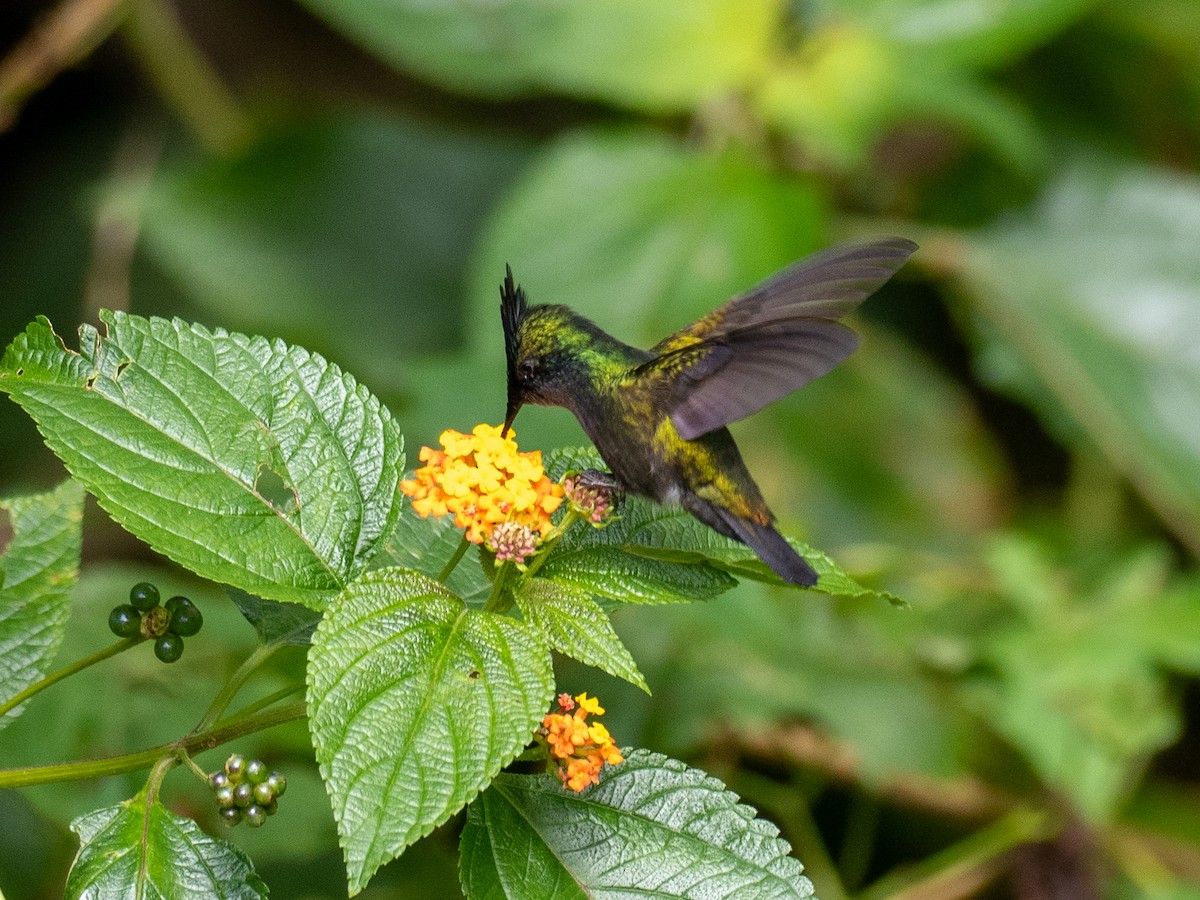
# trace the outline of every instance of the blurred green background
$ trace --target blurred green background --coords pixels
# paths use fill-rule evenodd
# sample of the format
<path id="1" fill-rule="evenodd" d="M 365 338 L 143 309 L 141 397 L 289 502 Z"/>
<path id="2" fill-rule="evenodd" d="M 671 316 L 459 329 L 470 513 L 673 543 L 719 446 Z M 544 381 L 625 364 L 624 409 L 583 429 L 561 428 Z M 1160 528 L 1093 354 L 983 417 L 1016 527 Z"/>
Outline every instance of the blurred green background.
<path id="1" fill-rule="evenodd" d="M 912 263 L 857 316 L 864 347 L 834 373 L 735 428 L 750 466 L 785 526 L 869 581 L 908 598 L 908 611 L 746 585 L 706 606 L 626 609 L 615 618 L 654 690 L 653 698 L 579 667 L 560 667 L 562 687 L 601 693 L 617 740 L 683 757 L 720 776 L 783 829 L 823 897 L 1200 897 L 1200 92 L 1200 5 L 1193 0 L 494 0 L 440 4 L 413 0 L 66 0 L 59 5 L 7 0 L 0 20 L 0 340 L 47 314 L 67 341 L 104 306 L 281 338 L 317 350 L 356 375 L 397 414 L 412 458 L 444 428 L 499 421 L 505 397 L 496 287 L 508 262 L 534 302 L 567 302 L 629 342 L 647 345 L 796 258 L 839 239 L 900 233 L 922 244 Z M 133 582 L 149 577 L 196 597 L 211 624 L 172 672 L 130 653 L 43 696 L 0 738 L 0 766 L 49 762 L 138 748 L 186 732 L 253 639 L 219 586 L 190 583 L 92 508 L 86 521 L 84 570 L 64 663 L 99 646 L 104 612 Z M 280 898 L 345 896 L 331 816 L 300 724 L 238 747 L 285 769 L 293 789 L 269 828 L 233 833 Z M 56 896 L 75 848 L 69 818 L 134 793 L 136 777 L 0 794 L 0 889 L 9 900 Z M 363 897 L 457 897 L 456 820 L 385 869 Z M 64 474 L 19 408 L 0 404 L 0 490 L 16 492 L 52 485 Z M 569 413 L 528 407 L 517 424 L 525 449 L 584 442 Z M 219 834 L 212 807 L 184 775 L 169 779 L 163 800 Z M 297 677 L 300 656 L 281 661 L 273 678 Z"/>

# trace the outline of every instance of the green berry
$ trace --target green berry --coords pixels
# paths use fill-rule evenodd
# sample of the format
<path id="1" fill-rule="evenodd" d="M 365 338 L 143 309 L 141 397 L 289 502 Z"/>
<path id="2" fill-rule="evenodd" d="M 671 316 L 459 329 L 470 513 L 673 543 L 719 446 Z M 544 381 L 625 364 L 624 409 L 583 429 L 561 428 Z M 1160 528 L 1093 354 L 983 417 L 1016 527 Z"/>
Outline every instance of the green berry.
<path id="1" fill-rule="evenodd" d="M 168 612 L 172 612 L 181 607 L 188 607 L 195 608 L 194 604 L 187 596 L 177 595 L 168 599 L 163 605 Z"/>
<path id="2" fill-rule="evenodd" d="M 231 781 L 227 773 L 222 770 L 218 770 L 209 776 L 210 784 L 215 791 L 223 787 L 231 786 Z"/>
<path id="3" fill-rule="evenodd" d="M 112 610 L 109 616 L 108 623 L 110 629 L 116 636 L 124 638 L 132 637 L 140 633 L 141 623 L 141 614 L 133 605 L 119 605 Z"/>
<path id="4" fill-rule="evenodd" d="M 238 824 L 243 819 L 243 810 L 235 805 L 227 808 L 223 808 L 218 812 L 221 818 L 227 826 L 232 827 Z"/>
<path id="5" fill-rule="evenodd" d="M 137 609 L 144 612 L 153 608 L 160 603 L 160 592 L 153 584 L 146 582 L 135 584 L 130 592 L 130 603 Z"/>
<path id="6" fill-rule="evenodd" d="M 269 775 L 269 771 L 265 763 L 257 759 L 253 759 L 248 762 L 246 767 L 245 774 L 246 780 L 253 784 L 258 784 L 266 781 Z"/>
<path id="7" fill-rule="evenodd" d="M 219 788 L 215 792 L 215 798 L 218 806 L 224 809 L 226 809 L 235 805 L 235 789 L 231 786 L 227 785 Z"/>
<path id="8" fill-rule="evenodd" d="M 154 646 L 154 653 L 159 660 L 165 663 L 172 663 L 178 660 L 183 652 L 183 640 L 177 635 L 168 633 L 156 639 Z"/>
<path id="9" fill-rule="evenodd" d="M 224 767 L 226 773 L 234 784 L 240 782 L 244 774 L 246 763 L 245 758 L 238 754 L 233 754 L 227 760 Z"/>
<path id="10" fill-rule="evenodd" d="M 266 783 L 270 788 L 273 796 L 277 798 L 282 796 L 286 790 L 287 784 L 286 778 L 281 774 L 277 772 L 272 772 L 268 777 Z"/>
<path id="11" fill-rule="evenodd" d="M 272 800 L 274 796 L 269 786 L 265 781 L 254 785 L 253 794 L 255 803 L 261 805 L 266 805 Z"/>
<path id="12" fill-rule="evenodd" d="M 263 808 L 266 812 L 268 816 L 273 816 L 278 810 L 278 801 L 273 797 L 269 802 L 263 805 Z"/>
<path id="13" fill-rule="evenodd" d="M 256 804 L 248 807 L 245 811 L 245 819 L 251 827 L 259 827 L 266 821 L 267 813 L 263 807 Z"/>
<path id="14" fill-rule="evenodd" d="M 233 790 L 233 795 L 234 803 L 239 807 L 246 808 L 252 805 L 254 801 L 254 786 L 244 782 L 237 785 Z"/>
<path id="15" fill-rule="evenodd" d="M 200 629 L 203 623 L 203 618 L 199 610 L 190 601 L 185 604 L 180 604 L 172 608 L 168 605 L 166 609 L 170 612 L 170 631 L 185 637 L 195 635 Z"/>

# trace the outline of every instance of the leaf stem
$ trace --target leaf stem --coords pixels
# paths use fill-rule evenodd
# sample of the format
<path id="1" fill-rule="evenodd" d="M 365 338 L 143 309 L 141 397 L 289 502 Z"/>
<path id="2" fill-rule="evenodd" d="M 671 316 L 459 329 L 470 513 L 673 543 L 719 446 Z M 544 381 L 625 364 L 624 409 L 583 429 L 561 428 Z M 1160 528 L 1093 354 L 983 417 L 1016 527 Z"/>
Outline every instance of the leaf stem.
<path id="1" fill-rule="evenodd" d="M 164 757 L 171 757 L 173 765 L 180 750 L 193 754 L 214 748 L 237 738 L 301 718 L 306 715 L 306 702 L 300 701 L 246 716 L 240 716 L 205 731 L 193 732 L 180 739 L 133 753 L 93 760 L 0 770 L 0 789 L 109 776 L 138 770 L 158 764 Z"/>
<path id="2" fill-rule="evenodd" d="M 138 636 L 120 640 L 114 644 L 42 678 L 2 704 L 0 704 L 0 718 L 29 698 L 65 678 L 141 643 L 145 639 Z"/>
<path id="3" fill-rule="evenodd" d="M 437 578 L 439 582 L 444 583 L 457 566 L 469 548 L 470 542 L 464 532 L 459 544 L 452 556 L 440 573 Z"/>
<path id="4" fill-rule="evenodd" d="M 226 683 L 214 699 L 192 733 L 200 732 L 213 726 L 220 718 L 241 688 L 251 675 L 277 651 L 279 645 L 259 645 L 243 662 Z"/>

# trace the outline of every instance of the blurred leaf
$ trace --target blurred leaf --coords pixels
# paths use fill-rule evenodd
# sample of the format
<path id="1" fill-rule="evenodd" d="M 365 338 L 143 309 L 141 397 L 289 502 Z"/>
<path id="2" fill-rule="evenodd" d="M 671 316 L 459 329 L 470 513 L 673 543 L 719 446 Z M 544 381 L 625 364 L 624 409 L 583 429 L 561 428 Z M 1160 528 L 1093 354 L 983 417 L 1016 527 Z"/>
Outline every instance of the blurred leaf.
<path id="1" fill-rule="evenodd" d="M 753 472 L 759 471 L 758 456 L 775 463 L 759 484 L 771 496 L 780 498 L 777 511 L 783 517 L 789 509 L 814 535 L 853 544 L 884 541 L 925 554 L 947 547 L 950 552 L 969 552 L 971 538 L 1001 523 L 1011 502 L 1011 479 L 991 434 L 986 430 L 967 391 L 916 348 L 878 328 L 857 327 L 864 345 L 834 372 L 768 408 L 753 425 L 755 441 L 741 441 Z M 906 316 L 905 295 L 888 294 L 870 302 Z M 779 448 L 791 466 L 781 467 Z"/>
<path id="2" fill-rule="evenodd" d="M 983 334 L 985 359 L 998 359 L 989 344 L 999 344 L 1010 364 L 999 376 L 1044 416 L 1050 426 L 1063 431 L 1063 412 L 1125 473 L 1187 545 L 1200 553 L 1200 342 L 1200 256 L 1193 252 L 1193 239 L 1200 225 L 1200 183 L 1198 179 L 1135 166 L 1078 162 L 1067 169 L 1050 187 L 1034 209 L 981 232 L 951 250 L 980 313 L 991 327 Z"/>
<path id="3" fill-rule="evenodd" d="M 1098 4 L 1095 0 L 1026 0 L 999 4 L 970 0 L 817 0 L 819 15 L 833 24 L 849 16 L 863 26 L 899 45 L 908 47 L 929 62 L 949 66 L 996 66 L 1010 61 L 1049 40 Z"/>
<path id="4" fill-rule="evenodd" d="M 1022 751 L 1049 786 L 1067 793 L 1081 812 L 1094 822 L 1110 821 L 1138 771 L 1153 752 L 1167 746 L 1179 734 L 1180 720 L 1159 667 L 1153 621 L 1161 564 L 1156 554 L 1121 557 L 1095 576 L 1092 591 L 1053 567 L 1042 549 L 1025 538 L 1010 537 L 996 542 L 989 562 L 1016 616 L 980 636 L 982 658 L 995 672 L 967 683 L 965 695 L 988 721 Z"/>
<path id="5" fill-rule="evenodd" d="M 270 646 L 284 646 L 288 645 L 305 647 L 311 645 L 312 635 L 321 618 L 320 613 L 299 604 L 262 599 L 235 588 L 230 588 L 227 593 L 245 618 L 254 628 L 261 643 Z"/>
<path id="6" fill-rule="evenodd" d="M 482 353 L 500 354 L 496 291 L 506 260 L 533 303 L 565 303 L 625 341 L 651 344 L 821 244 L 825 209 L 816 189 L 807 182 L 775 175 L 757 167 L 736 151 L 719 154 L 694 152 L 652 133 L 573 133 L 553 144 L 494 213 L 474 258 L 471 296 L 479 301 L 472 319 L 474 346 Z"/>
<path id="7" fill-rule="evenodd" d="M 1032 118 L 1020 107 L 973 75 L 924 50 L 914 51 L 858 26 L 838 26 L 817 32 L 795 52 L 778 63 L 753 97 L 755 109 L 765 120 L 801 141 L 810 151 L 843 167 L 865 166 L 875 146 L 890 127 L 915 120 L 933 120 L 951 126 L 980 142 L 1023 173 L 1033 171 L 1044 157 L 1042 139 Z"/>
<path id="8" fill-rule="evenodd" d="M 565 790 L 554 776 L 500 775 L 470 808 L 461 846 L 460 873 L 468 897 L 519 897 L 578 898 L 596 896 L 634 896 L 654 898 L 805 898 L 813 896 L 813 887 L 774 826 L 758 817 L 718 780 L 682 763 L 645 750 L 631 750 L 623 764 L 603 770 L 600 783 L 578 794 Z"/>
<path id="9" fill-rule="evenodd" d="M 61 642 L 70 612 L 70 594 L 79 573 L 84 492 L 79 483 L 69 479 L 51 492 L 14 498 L 0 498 L 0 510 L 7 510 L 12 534 L 0 557 L 0 700 L 8 701 L 47 674 Z M 0 718 L 0 730 L 7 726 L 25 709 L 22 703 Z"/>
<path id="10" fill-rule="evenodd" d="M 584 592 L 538 578 L 527 580 L 515 597 L 525 621 L 541 632 L 550 647 L 572 658 L 623 679 L 649 693 L 649 689 L 635 662 L 613 628 L 607 613 Z"/>
<path id="11" fill-rule="evenodd" d="M 471 610 L 438 583 L 406 569 L 381 569 L 369 573 L 350 586 L 317 629 L 308 664 L 309 721 L 317 756 L 332 802 L 347 866 L 351 896 L 360 891 L 378 868 L 459 810 L 523 749 L 550 703 L 554 686 L 549 653 L 535 632 L 511 618 Z"/>
<path id="12" fill-rule="evenodd" d="M 402 442 L 396 424 L 377 399 L 341 370 L 302 348 L 171 321 L 104 312 L 105 337 L 89 326 L 80 328 L 81 352 L 69 351 L 43 317 L 15 339 L 0 362 L 0 386 L 34 418 L 49 446 L 118 522 L 160 552 L 205 577 L 274 599 L 294 600 L 319 609 L 365 566 L 399 514 L 398 478 L 403 466 Z M 276 476 L 271 497 L 259 487 L 265 472 Z"/>
<path id="13" fill-rule="evenodd" d="M 278 334 L 332 357 L 378 389 L 425 390 L 395 358 L 459 343 L 464 318 L 459 308 L 468 256 L 488 208 L 528 158 L 530 145 L 520 138 L 497 135 L 494 131 L 453 129 L 380 113 L 351 116 L 279 128 L 237 157 L 168 168 L 139 198 L 142 245 L 155 262 L 172 274 L 221 325 L 253 333 Z M 156 308 L 160 298 L 138 296 L 134 302 Z"/>
<path id="14" fill-rule="evenodd" d="M 962 774 L 961 743 L 964 723 L 923 667 L 925 646 L 934 638 L 922 607 L 904 611 L 873 601 L 856 601 L 841 611 L 828 601 L 811 600 L 761 584 L 744 584 L 720 600 L 673 610 L 670 633 L 638 623 L 633 609 L 618 621 L 621 633 L 654 688 L 655 712 L 642 739 L 677 753 L 693 752 L 696 745 L 729 727 L 758 735 L 782 721 L 800 719 L 815 722 L 823 732 L 852 745 L 865 782 L 874 784 L 892 774 L 916 771 L 936 777 Z"/>
<path id="15" fill-rule="evenodd" d="M 682 4 L 666 0 L 593 0 L 587 4 L 517 0 L 475 5 L 432 4 L 407 0 L 306 0 L 308 6 L 385 60 L 453 89 L 490 96 L 553 92 L 604 100 L 651 111 L 686 110 L 709 98 L 737 90 L 754 76 L 768 50 L 781 9 L 778 0 L 694 0 Z"/>
<path id="16" fill-rule="evenodd" d="M 173 815 L 157 801 L 148 803 L 145 791 L 117 807 L 99 810 L 73 820 L 71 828 L 79 834 L 81 846 L 66 885 L 67 898 L 204 896 L 224 900 L 268 897 L 267 887 L 255 872 L 249 859 L 234 846 L 203 833 L 193 820 Z"/>

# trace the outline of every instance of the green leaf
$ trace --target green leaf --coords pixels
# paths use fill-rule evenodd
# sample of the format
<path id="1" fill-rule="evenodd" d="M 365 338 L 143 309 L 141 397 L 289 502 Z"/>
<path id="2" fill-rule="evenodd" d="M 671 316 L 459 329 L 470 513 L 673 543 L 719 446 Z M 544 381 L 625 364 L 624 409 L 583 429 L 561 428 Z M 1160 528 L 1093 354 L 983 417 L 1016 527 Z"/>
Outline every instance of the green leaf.
<path id="1" fill-rule="evenodd" d="M 302 605 L 263 599 L 232 587 L 227 593 L 245 618 L 254 628 L 261 643 L 270 646 L 307 646 L 311 644 L 313 634 L 321 618 L 321 614 Z"/>
<path id="2" fill-rule="evenodd" d="M 603 529 L 574 528 L 564 536 L 538 574 L 613 600 L 648 603 L 707 598 L 734 584 L 709 581 L 713 572 L 786 586 L 747 546 L 719 534 L 678 507 L 665 507 L 640 497 L 626 497 L 614 522 Z M 788 542 L 815 567 L 819 580 L 813 590 L 836 596 L 878 598 L 903 607 L 906 602 L 888 592 L 872 590 L 860 584 L 825 554 L 789 537 Z M 605 467 L 594 449 L 555 450 L 546 455 L 546 471 L 552 479 L 559 479 L 566 471 Z M 675 599 L 667 595 L 670 590 L 679 591 Z"/>
<path id="3" fill-rule="evenodd" d="M 551 648 L 581 662 L 598 668 L 616 677 L 622 678 L 650 694 L 649 689 L 635 662 L 613 628 L 607 613 L 584 592 L 538 578 L 533 578 L 523 583 L 516 595 L 517 604 L 527 622 L 542 633 Z"/>
<path id="4" fill-rule="evenodd" d="M 1188 251 L 1200 213 L 1200 179 L 1136 166 L 1081 161 L 1068 167 L 1033 209 L 969 238 L 955 259 L 983 322 L 981 364 L 991 379 L 1020 394 L 1065 438 L 1078 441 L 1081 432 L 1102 449 L 1110 462 L 1130 479 L 1184 542 L 1200 553 L 1200 358 L 1197 354 L 1196 310 L 1200 307 L 1200 256 Z"/>
<path id="5" fill-rule="evenodd" d="M 736 585 L 728 574 L 710 565 L 701 554 L 687 551 L 704 539 L 702 532 L 710 530 L 679 508 L 660 506 L 640 497 L 627 497 L 611 522 L 601 529 L 577 525 L 563 534 L 538 572 L 539 577 L 612 601 L 645 604 L 687 602 L 711 598 Z M 560 480 L 566 471 L 605 467 L 596 451 L 580 448 L 550 451 L 545 457 L 545 470 L 552 480 Z"/>
<path id="6" fill-rule="evenodd" d="M 372 571 L 350 586 L 317 629 L 308 664 L 309 720 L 320 768 L 332 801 L 353 895 L 363 888 L 377 868 L 462 808 L 525 746 L 553 697 L 554 686 L 549 653 L 537 633 L 514 619 L 471 610 L 440 584 L 413 572 L 394 568 Z"/>
<path id="7" fill-rule="evenodd" d="M 0 560 L 0 645 L 0 700 L 7 701 L 46 675 L 63 637 L 70 610 L 69 596 L 79 573 L 84 492 L 78 483 L 70 479 L 49 493 L 0 500 L 0 510 L 8 510 L 12 536 Z M 0 730 L 6 726 L 25 708 L 23 703 L 0 718 Z"/>
<path id="8" fill-rule="evenodd" d="M 484 5 L 432 4 L 406 0 L 305 0 L 312 9 L 384 59 L 454 89 L 493 96 L 552 91 L 600 99 L 651 111 L 686 110 L 703 100 L 738 89 L 755 75 L 769 49 L 781 5 L 775 0 L 692 0 L 684 5 L 667 0 L 595 0 L 589 3 L 548 3 L 537 0 L 514 0 Z"/>
<path id="9" fill-rule="evenodd" d="M 403 466 L 401 437 L 391 416 L 368 391 L 335 366 L 301 348 L 184 323 L 102 311 L 107 335 L 81 327 L 81 353 L 70 352 L 42 317 L 14 340 L 0 362 L 0 385 L 34 418 L 49 446 L 117 521 L 157 550 L 204 577 L 272 599 L 294 601 L 319 609 L 363 569 L 394 525 L 400 509 L 398 479 Z"/>
<path id="10" fill-rule="evenodd" d="M 989 6 L 986 10 L 971 0 L 819 0 L 816 5 L 828 20 L 826 27 L 844 26 L 847 19 L 921 55 L 929 63 L 951 66 L 995 66 L 1010 61 L 1052 38 L 1098 4 L 1093 0 L 1032 0 Z"/>
<path id="11" fill-rule="evenodd" d="M 766 172 L 738 152 L 702 153 L 645 131 L 621 133 L 582 132 L 556 141 L 494 213 L 477 252 L 471 296 L 479 299 L 473 318 L 474 345 L 481 353 L 502 351 L 494 297 L 507 260 L 533 303 L 565 303 L 627 342 L 651 344 L 822 244 L 825 205 L 811 183 Z"/>
<path id="12" fill-rule="evenodd" d="M 71 828 L 80 836 L 81 846 L 70 873 L 65 891 L 68 898 L 130 897 L 209 897 L 224 900 L 268 897 L 267 887 L 255 872 L 249 859 L 235 846 L 205 834 L 191 819 L 175 816 L 155 800 L 148 804 L 145 791 L 120 805 L 91 812 L 72 821 Z"/>
<path id="13" fill-rule="evenodd" d="M 460 871 L 465 893 L 472 898 L 544 897 L 558 899 L 604 896 L 634 896 L 652 898 L 805 898 L 813 896 L 813 887 L 774 826 L 759 818 L 720 782 L 701 771 L 647 750 L 632 750 L 624 763 L 602 772 L 600 784 L 578 794 L 568 791 L 552 776 L 501 775 L 470 808 L 461 843 Z"/>

